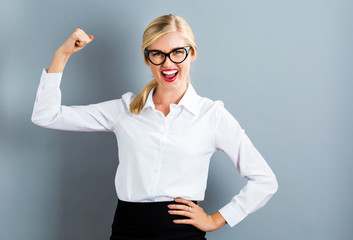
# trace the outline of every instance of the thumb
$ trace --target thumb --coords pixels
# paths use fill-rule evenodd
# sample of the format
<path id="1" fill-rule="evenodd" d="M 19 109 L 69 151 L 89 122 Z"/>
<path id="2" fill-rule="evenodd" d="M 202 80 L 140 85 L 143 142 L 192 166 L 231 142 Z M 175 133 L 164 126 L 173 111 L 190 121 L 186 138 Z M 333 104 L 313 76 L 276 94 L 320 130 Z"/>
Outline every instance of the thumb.
<path id="1" fill-rule="evenodd" d="M 91 42 L 94 38 L 94 36 L 92 35 L 87 36 L 91 39 Z"/>

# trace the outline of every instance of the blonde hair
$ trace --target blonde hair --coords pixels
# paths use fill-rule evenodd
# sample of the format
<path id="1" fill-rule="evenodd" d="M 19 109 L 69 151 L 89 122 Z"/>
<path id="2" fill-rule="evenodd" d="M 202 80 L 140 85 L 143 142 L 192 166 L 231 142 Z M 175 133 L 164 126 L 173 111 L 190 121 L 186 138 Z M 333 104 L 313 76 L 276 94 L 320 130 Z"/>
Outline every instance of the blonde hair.
<path id="1" fill-rule="evenodd" d="M 142 52 L 144 57 L 144 61 L 148 66 L 148 60 L 145 55 L 144 51 L 159 38 L 167 33 L 176 32 L 180 33 L 191 47 L 194 55 L 196 56 L 197 47 L 195 41 L 194 36 L 190 27 L 187 23 L 182 17 L 171 14 L 161 16 L 153 20 L 147 27 L 144 32 L 143 36 L 142 47 Z M 158 83 L 156 79 L 154 78 L 146 85 L 130 104 L 130 112 L 137 115 L 141 112 L 146 102 L 149 93 Z"/>

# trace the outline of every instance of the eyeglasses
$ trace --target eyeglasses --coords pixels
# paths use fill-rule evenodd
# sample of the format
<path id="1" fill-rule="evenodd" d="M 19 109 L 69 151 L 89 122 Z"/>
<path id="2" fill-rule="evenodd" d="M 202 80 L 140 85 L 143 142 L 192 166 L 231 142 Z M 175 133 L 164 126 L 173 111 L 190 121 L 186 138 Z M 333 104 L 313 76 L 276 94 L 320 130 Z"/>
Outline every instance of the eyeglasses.
<path id="1" fill-rule="evenodd" d="M 190 51 L 191 47 L 187 46 L 183 47 L 182 47 L 174 49 L 168 53 L 165 53 L 161 51 L 157 50 L 147 50 L 147 48 L 144 52 L 146 57 L 152 64 L 156 65 L 160 65 L 164 63 L 167 56 L 173 62 L 177 64 L 182 63 L 187 58 Z"/>

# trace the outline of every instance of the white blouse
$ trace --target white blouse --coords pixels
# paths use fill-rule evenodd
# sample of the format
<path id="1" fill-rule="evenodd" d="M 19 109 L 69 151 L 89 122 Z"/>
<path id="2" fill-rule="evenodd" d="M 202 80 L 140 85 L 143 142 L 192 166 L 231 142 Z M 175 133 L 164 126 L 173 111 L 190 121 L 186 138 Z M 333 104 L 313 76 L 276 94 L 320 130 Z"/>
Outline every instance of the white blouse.
<path id="1" fill-rule="evenodd" d="M 275 175 L 261 155 L 255 148 L 237 121 L 224 107 L 222 101 L 214 101 L 198 95 L 191 84 L 178 104 L 170 104 L 170 113 L 166 116 L 155 108 L 152 97 L 153 90 L 149 93 L 147 101 L 139 116 L 129 113 L 129 106 L 135 95 L 130 92 L 123 94 L 122 98 L 83 106 L 67 106 L 61 105 L 61 97 L 60 84 L 62 77 L 62 73 L 47 73 L 47 69 L 43 69 L 32 115 L 32 122 L 43 127 L 62 130 L 77 131 L 101 131 L 114 132 L 117 138 L 119 163 L 115 179 L 116 190 L 118 198 L 125 201 L 138 202 L 171 201 L 176 197 L 180 197 L 191 200 L 203 201 L 205 193 L 210 159 L 215 151 L 220 150 L 225 153 L 243 177 L 248 178 L 248 184 L 224 206 L 219 211 L 231 228 L 251 213 L 264 206 L 271 196 L 276 192 L 278 187 Z"/>

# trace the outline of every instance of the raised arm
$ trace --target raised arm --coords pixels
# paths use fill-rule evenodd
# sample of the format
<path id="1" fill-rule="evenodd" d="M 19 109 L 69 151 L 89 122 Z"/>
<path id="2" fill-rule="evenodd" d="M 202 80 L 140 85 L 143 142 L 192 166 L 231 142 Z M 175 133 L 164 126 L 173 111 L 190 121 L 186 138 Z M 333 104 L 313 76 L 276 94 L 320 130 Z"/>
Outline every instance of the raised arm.
<path id="1" fill-rule="evenodd" d="M 61 105 L 61 97 L 60 84 L 64 68 L 70 56 L 74 53 L 82 49 L 93 39 L 92 35 L 88 35 L 82 30 L 78 28 L 74 32 L 55 53 L 52 63 L 49 69 L 43 69 L 38 89 L 31 119 L 33 123 L 40 126 L 53 129 L 73 131 L 113 131 L 114 125 L 123 110 L 121 99 L 112 100 L 100 103 L 81 106 L 67 106 Z"/>

